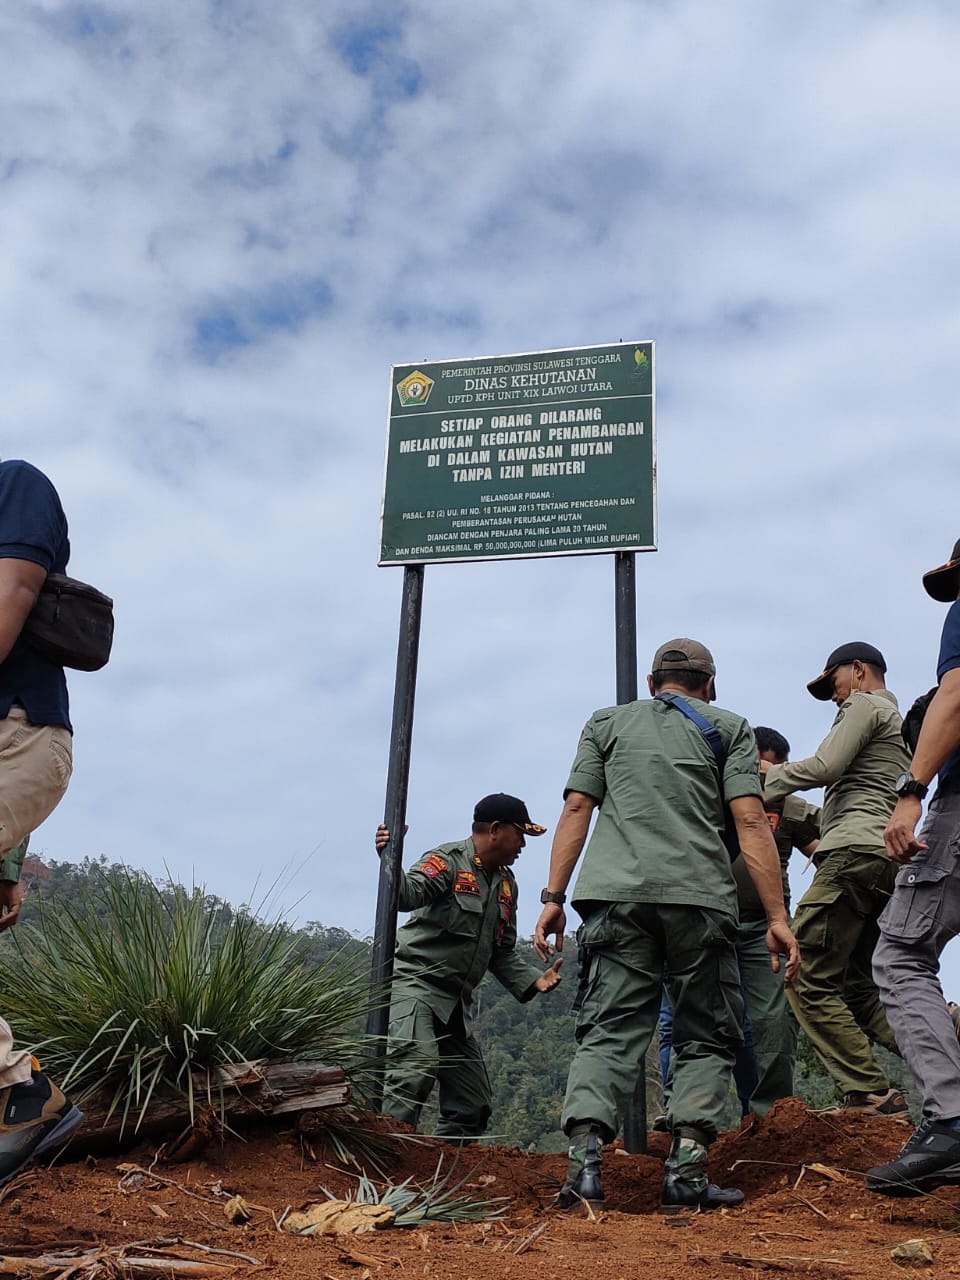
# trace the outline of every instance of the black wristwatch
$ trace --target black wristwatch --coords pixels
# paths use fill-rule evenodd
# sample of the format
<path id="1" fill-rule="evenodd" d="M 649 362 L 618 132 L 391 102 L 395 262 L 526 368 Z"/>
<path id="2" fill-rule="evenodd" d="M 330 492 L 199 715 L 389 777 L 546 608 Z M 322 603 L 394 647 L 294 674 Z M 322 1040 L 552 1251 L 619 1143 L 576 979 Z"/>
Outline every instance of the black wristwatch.
<path id="1" fill-rule="evenodd" d="M 552 892 L 545 888 L 541 891 L 540 900 L 542 904 L 554 904 L 562 906 L 566 901 L 566 895 L 564 891 Z"/>
<path id="2" fill-rule="evenodd" d="M 900 797 L 910 795 L 915 796 L 922 801 L 926 796 L 929 789 L 928 785 L 917 780 L 909 771 L 905 771 L 898 778 L 895 785 L 896 794 Z"/>

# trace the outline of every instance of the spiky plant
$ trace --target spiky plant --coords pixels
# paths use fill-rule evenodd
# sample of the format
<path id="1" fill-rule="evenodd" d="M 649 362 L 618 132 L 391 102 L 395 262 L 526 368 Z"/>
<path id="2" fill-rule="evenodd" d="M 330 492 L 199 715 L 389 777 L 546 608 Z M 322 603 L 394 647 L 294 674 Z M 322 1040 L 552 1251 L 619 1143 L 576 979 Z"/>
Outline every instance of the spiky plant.
<path id="1" fill-rule="evenodd" d="M 390 1209 L 395 1216 L 392 1225 L 399 1227 L 412 1227 L 427 1222 L 457 1223 L 496 1220 L 504 1216 L 509 1201 L 507 1197 L 479 1198 L 461 1192 L 477 1169 L 471 1169 L 455 1185 L 451 1183 L 458 1161 L 456 1157 L 447 1172 L 443 1172 L 443 1159 L 441 1155 L 432 1179 L 424 1184 L 416 1184 L 410 1177 L 400 1184 L 387 1184 L 380 1189 L 365 1175 L 360 1176 L 356 1189 L 348 1201 L 358 1205 L 379 1205 Z M 325 1187 L 321 1187 L 329 1201 L 338 1199 Z M 308 1227 L 302 1234 L 312 1234 Z"/>
<path id="2" fill-rule="evenodd" d="M 218 1068 L 264 1058 L 317 1060 L 340 1066 L 360 1089 L 370 1068 L 369 1041 L 361 1029 L 372 1002 L 363 968 L 339 955 L 312 969 L 302 963 L 303 939 L 281 921 L 261 922 L 245 909 L 234 913 L 200 889 L 160 888 L 145 875 L 123 870 L 107 873 L 85 897 L 42 910 L 37 927 L 24 926 L 20 944 L 8 951 L 3 965 L 4 1013 L 15 1026 L 19 1042 L 32 1044 L 48 1069 L 79 1097 L 98 1089 L 112 1090 L 111 1112 L 140 1124 L 159 1088 L 185 1094 L 193 1117 L 195 1072 L 210 1078 Z"/>
<path id="3" fill-rule="evenodd" d="M 505 1197 L 481 1199 L 460 1192 L 475 1170 L 471 1171 L 452 1187 L 448 1187 L 453 1171 L 453 1167 L 444 1177 L 439 1164 L 434 1177 L 427 1185 L 413 1184 L 410 1178 L 399 1184 L 391 1184 L 379 1191 L 367 1177 L 361 1177 L 354 1199 L 357 1203 L 377 1204 L 389 1207 L 395 1214 L 395 1225 L 399 1227 L 412 1227 L 425 1222 L 439 1222 L 456 1223 L 496 1220 L 504 1216 L 509 1200 Z"/>

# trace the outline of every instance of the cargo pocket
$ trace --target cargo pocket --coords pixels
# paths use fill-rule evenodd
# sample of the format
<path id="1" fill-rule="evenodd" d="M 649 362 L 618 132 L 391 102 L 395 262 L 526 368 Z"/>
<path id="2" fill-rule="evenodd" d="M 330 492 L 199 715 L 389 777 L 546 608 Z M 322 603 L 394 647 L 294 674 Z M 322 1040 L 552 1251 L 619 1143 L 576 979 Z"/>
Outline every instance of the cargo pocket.
<path id="1" fill-rule="evenodd" d="M 931 865 L 906 866 L 898 876 L 893 896 L 879 919 L 882 933 L 909 941 L 917 941 L 927 936 L 938 927 L 942 916 L 944 897 L 947 885 L 948 869 Z"/>
<path id="2" fill-rule="evenodd" d="M 577 1030 L 578 1041 L 587 1020 L 582 1017 L 583 1005 L 588 1002 L 597 982 L 599 962 L 599 953 L 615 945 L 622 931 L 617 927 L 616 916 L 617 904 L 610 904 L 600 910 L 590 912 L 577 930 L 576 939 L 578 946 L 578 983 L 571 1010 L 578 1015 Z"/>
<path id="3" fill-rule="evenodd" d="M 450 933 L 461 935 L 475 935 L 479 929 L 483 912 L 483 903 L 479 896 L 463 893 L 455 893 L 447 909 L 445 925 Z"/>
<path id="4" fill-rule="evenodd" d="M 804 948 L 821 951 L 831 950 L 834 944 L 833 909 L 843 895 L 843 890 L 839 886 L 821 887 L 816 898 L 811 902 L 809 892 L 798 905 L 793 928 L 795 935 L 800 943 L 802 952 Z"/>

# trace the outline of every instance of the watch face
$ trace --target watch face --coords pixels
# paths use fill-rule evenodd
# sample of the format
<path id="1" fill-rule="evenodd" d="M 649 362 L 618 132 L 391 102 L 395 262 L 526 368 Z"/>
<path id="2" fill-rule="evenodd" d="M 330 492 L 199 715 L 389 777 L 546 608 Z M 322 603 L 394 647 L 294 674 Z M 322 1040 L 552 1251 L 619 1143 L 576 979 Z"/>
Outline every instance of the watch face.
<path id="1" fill-rule="evenodd" d="M 903 772 L 897 779 L 895 785 L 895 792 L 900 793 L 906 784 L 911 781 L 911 776 L 909 772 Z"/>

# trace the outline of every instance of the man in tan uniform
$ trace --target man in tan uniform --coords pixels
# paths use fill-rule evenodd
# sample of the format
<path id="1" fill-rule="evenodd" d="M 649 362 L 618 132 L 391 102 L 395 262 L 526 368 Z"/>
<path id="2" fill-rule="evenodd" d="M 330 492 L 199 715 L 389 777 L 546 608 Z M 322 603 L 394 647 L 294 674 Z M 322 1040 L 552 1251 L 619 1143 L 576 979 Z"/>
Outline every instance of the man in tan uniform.
<path id="1" fill-rule="evenodd" d="M 878 649 L 861 641 L 840 646 L 828 658 L 823 671 L 806 687 L 817 700 L 834 702 L 839 709 L 830 732 L 812 757 L 771 767 L 761 762 L 766 804 L 802 789 L 826 787 L 814 881 L 798 905 L 793 929 L 804 954 L 804 968 L 786 994 L 795 1015 L 825 1067 L 844 1094 L 844 1108 L 880 1115 L 907 1115 L 907 1104 L 875 1061 L 870 1041 L 899 1052 L 883 1012 L 871 971 L 872 955 L 879 935 L 877 921 L 892 892 L 897 869 L 885 855 L 883 832 L 896 803 L 895 783 L 908 764 L 896 699 L 885 687 L 886 662 Z"/>

